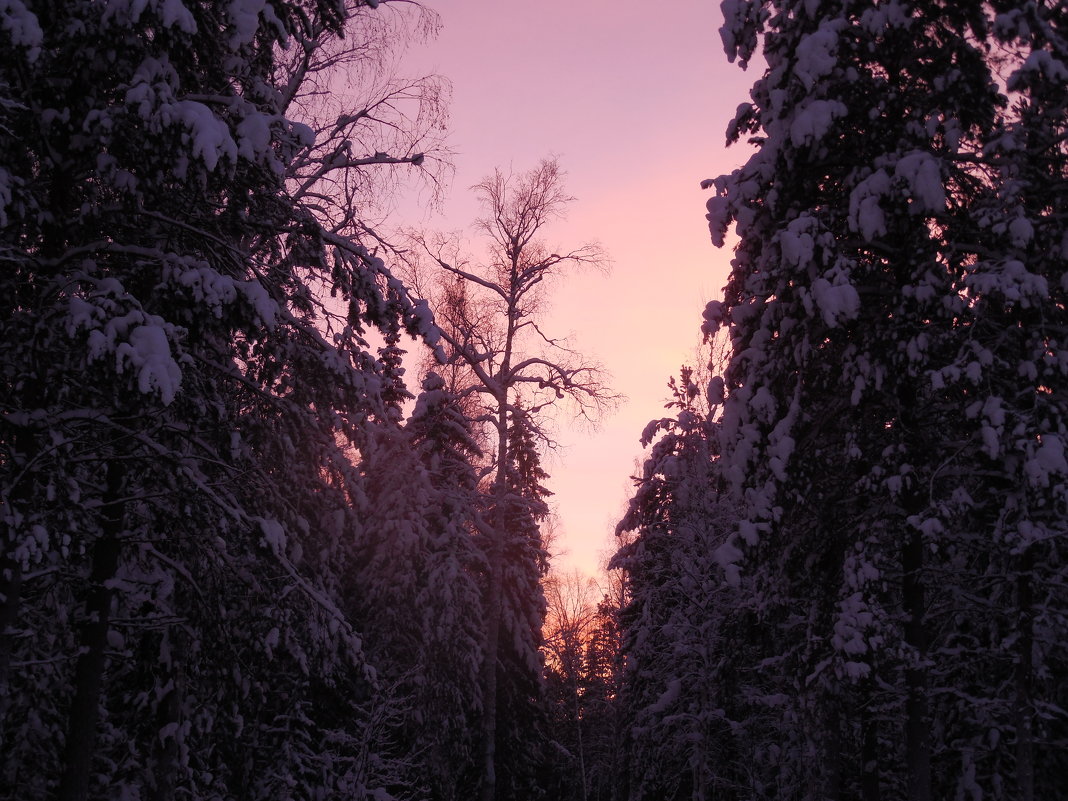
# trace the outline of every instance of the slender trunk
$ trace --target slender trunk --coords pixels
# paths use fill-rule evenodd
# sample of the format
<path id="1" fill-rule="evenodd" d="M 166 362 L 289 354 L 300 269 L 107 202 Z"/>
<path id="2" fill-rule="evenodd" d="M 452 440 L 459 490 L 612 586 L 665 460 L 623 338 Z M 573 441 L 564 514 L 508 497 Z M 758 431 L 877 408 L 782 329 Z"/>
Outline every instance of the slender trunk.
<path id="1" fill-rule="evenodd" d="M 692 790 L 691 801 L 706 801 L 709 793 L 706 768 L 708 761 L 706 749 L 710 744 L 708 738 L 709 732 L 702 730 L 698 735 L 694 744 L 693 762 L 691 767 L 692 777 Z"/>
<path id="2" fill-rule="evenodd" d="M 508 473 L 510 462 L 508 435 L 508 404 L 511 385 L 512 356 L 519 316 L 518 303 L 520 249 L 512 247 L 507 302 L 507 314 L 504 346 L 496 379 L 499 383 L 495 391 L 497 441 L 497 470 L 494 489 L 496 503 L 493 540 L 490 545 L 486 607 L 486 651 L 482 668 L 483 700 L 482 732 L 483 738 L 483 772 L 480 801 L 495 801 L 497 783 L 496 760 L 496 745 L 498 714 L 498 663 L 501 620 L 503 612 L 503 576 L 507 522 Z"/>
<path id="3" fill-rule="evenodd" d="M 482 730 L 483 742 L 483 774 L 481 788 L 481 801 L 496 801 L 496 743 L 497 721 L 497 670 L 503 598 L 503 582 L 504 536 L 507 523 L 506 509 L 507 495 L 508 436 L 507 423 L 507 397 L 498 399 L 498 465 L 494 491 L 496 504 L 493 537 L 490 546 L 485 616 L 486 620 L 486 645 L 482 670 L 483 700 Z"/>
<path id="4" fill-rule="evenodd" d="M 872 715 L 869 708 L 871 687 L 869 685 L 868 692 L 860 711 L 860 722 L 862 731 L 861 762 L 861 789 L 862 801 L 880 801 L 880 785 L 878 739 L 878 722 Z"/>
<path id="5" fill-rule="evenodd" d="M 175 797 L 176 781 L 179 757 L 178 739 L 175 733 L 165 738 L 156 737 L 154 742 L 153 771 L 153 785 L 150 797 L 151 801 L 173 801 Z M 160 730 L 171 724 L 180 724 L 182 688 L 182 674 L 180 666 L 172 665 L 168 672 L 170 686 L 157 709 L 157 722 Z"/>
<path id="6" fill-rule="evenodd" d="M 925 624 L 925 590 L 921 573 L 923 566 L 923 538 L 920 530 L 909 531 L 902 552 L 903 586 L 902 600 L 905 614 L 904 639 L 909 648 L 908 663 L 905 670 L 906 698 L 906 762 L 908 797 L 910 801 L 931 801 L 930 751 L 931 747 L 928 714 L 926 655 L 927 648 Z"/>
<path id="7" fill-rule="evenodd" d="M 122 486 L 125 473 L 116 461 L 108 462 L 102 518 L 101 535 L 92 548 L 92 564 L 89 594 L 86 605 L 86 621 L 82 629 L 80 652 L 75 671 L 74 694 L 69 713 L 62 774 L 56 797 L 57 801 L 85 801 L 88 794 L 91 763 L 96 739 L 101 691 L 106 662 L 106 651 L 112 593 L 107 583 L 116 576 L 120 546 L 119 538 L 123 519 Z"/>
<path id="8" fill-rule="evenodd" d="M 489 582 L 486 601 L 486 645 L 482 669 L 483 696 L 482 701 L 483 774 L 481 788 L 481 801 L 494 801 L 496 793 L 496 766 L 497 690 L 497 669 L 500 629 L 500 606 L 503 594 L 500 573 L 500 543 L 492 543 L 489 564 Z"/>
<path id="9" fill-rule="evenodd" d="M 12 654 L 14 647 L 15 629 L 20 601 L 22 577 L 20 565 L 16 559 L 3 555 L 0 559 L 0 722 L 9 720 L 10 708 L 13 695 L 10 684 L 10 670 Z M 4 541 L 2 544 L 6 553 L 10 553 L 14 542 Z M 7 526 L 9 534 L 14 535 L 13 526 Z"/>
<path id="10" fill-rule="evenodd" d="M 9 691 L 9 676 L 12 652 L 14 645 L 14 630 L 20 602 L 22 577 L 21 568 L 17 560 L 6 554 L 13 550 L 13 542 L 4 542 L 5 555 L 0 560 L 0 717 L 5 716 Z"/>
<path id="11" fill-rule="evenodd" d="M 31 478 L 25 476 L 11 490 L 11 508 L 9 513 L 14 519 L 5 526 L 0 555 L 0 719 L 5 718 L 8 710 L 10 667 L 14 647 L 15 627 L 20 606 L 23 576 L 21 564 L 15 556 L 16 544 L 19 536 L 18 527 L 15 522 L 22 513 L 20 507 L 32 503 L 34 494 Z M 17 469 L 33 463 L 38 451 L 36 439 L 27 428 L 16 429 L 14 437 L 15 452 L 12 467 Z M 27 382 L 25 403 L 30 409 L 39 406 L 39 382 Z"/>
<path id="12" fill-rule="evenodd" d="M 579 683 L 577 677 L 575 677 L 572 688 L 573 692 L 573 702 L 574 711 L 580 776 L 582 793 L 581 794 L 582 801 L 587 801 L 587 776 L 585 763 L 583 737 L 582 734 L 582 719 L 580 705 Z"/>
<path id="13" fill-rule="evenodd" d="M 841 725 L 839 712 L 836 702 L 832 700 L 829 705 L 827 716 L 823 754 L 823 801 L 837 801 L 841 798 L 842 776 L 841 764 L 842 756 L 842 744 L 840 732 Z"/>
<path id="14" fill-rule="evenodd" d="M 1031 574 L 1033 563 L 1033 554 L 1029 550 L 1020 555 L 1016 587 L 1018 620 L 1018 633 L 1014 709 L 1016 729 L 1016 763 L 1017 801 L 1034 801 L 1034 759 L 1032 689 L 1033 669 L 1033 593 Z"/>

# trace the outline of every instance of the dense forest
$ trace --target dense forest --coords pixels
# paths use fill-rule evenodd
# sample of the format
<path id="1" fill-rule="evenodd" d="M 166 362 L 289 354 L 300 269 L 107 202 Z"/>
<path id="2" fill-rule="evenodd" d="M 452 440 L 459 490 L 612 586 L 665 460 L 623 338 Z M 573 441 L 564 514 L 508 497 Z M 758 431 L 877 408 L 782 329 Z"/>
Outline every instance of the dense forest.
<path id="1" fill-rule="evenodd" d="M 555 159 L 515 172 L 495 171 L 474 187 L 483 256 L 451 237 L 378 227 L 378 205 L 409 175 L 441 187 L 448 165 L 442 81 L 397 77 L 394 47 L 417 26 L 434 27 L 434 10 L 395 0 L 0 0 L 0 604 L 0 798 L 24 801 L 327 801 L 848 801 L 1068 800 L 1068 380 L 1068 44 L 1065 0 L 722 0 L 726 58 L 759 74 L 726 134 L 752 147 L 741 168 L 705 182 L 711 245 L 733 250 L 729 283 L 693 326 L 709 357 L 668 381 L 669 410 L 641 433 L 647 452 L 604 580 L 552 572 L 547 455 L 560 419 L 599 419 L 618 399 L 596 366 L 549 331 L 541 314 L 548 286 L 565 292 L 567 271 L 607 260 L 597 244 L 559 245 L 547 237 L 573 200 Z"/>

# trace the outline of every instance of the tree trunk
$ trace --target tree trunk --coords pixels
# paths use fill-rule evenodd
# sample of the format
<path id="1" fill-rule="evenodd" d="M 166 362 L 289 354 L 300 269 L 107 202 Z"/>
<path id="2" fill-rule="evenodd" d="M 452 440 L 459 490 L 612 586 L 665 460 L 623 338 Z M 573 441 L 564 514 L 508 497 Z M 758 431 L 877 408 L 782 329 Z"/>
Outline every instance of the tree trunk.
<path id="1" fill-rule="evenodd" d="M 860 712 L 860 720 L 862 741 L 861 752 L 861 791 L 863 801 L 879 801 L 880 797 L 879 755 L 878 748 L 878 727 L 877 720 L 872 716 L 869 707 L 871 701 L 870 691 Z"/>
<path id="2" fill-rule="evenodd" d="M 488 583 L 486 599 L 486 647 L 482 669 L 483 699 L 482 731 L 483 743 L 483 773 L 481 787 L 481 801 L 495 801 L 496 795 L 497 672 L 503 598 L 503 582 L 504 537 L 507 524 L 506 507 L 508 488 L 507 482 L 508 448 L 507 397 L 498 399 L 498 461 L 495 489 L 496 504 L 493 536 L 488 561 Z"/>
<path id="3" fill-rule="evenodd" d="M 9 691 L 9 677 L 11 658 L 14 645 L 14 628 L 20 603 L 22 574 L 18 561 L 6 554 L 13 550 L 13 542 L 4 542 L 5 554 L 0 560 L 0 716 L 5 716 Z"/>
<path id="4" fill-rule="evenodd" d="M 926 653 L 927 648 L 925 624 L 925 590 L 921 573 L 923 566 L 923 538 L 921 530 L 909 531 L 902 552 L 903 584 L 903 607 L 905 612 L 904 639 L 909 648 L 908 663 L 905 670 L 906 698 L 906 725 L 905 729 L 907 785 L 909 801 L 931 801 L 930 752 L 931 748 L 928 715 Z"/>
<path id="5" fill-rule="evenodd" d="M 154 743 L 153 767 L 151 801 L 174 801 L 179 757 L 178 738 L 176 732 L 165 738 L 156 737 Z M 181 725 L 182 673 L 180 666 L 172 665 L 167 672 L 170 687 L 157 708 L 157 722 L 160 729 L 173 724 Z"/>
<path id="6" fill-rule="evenodd" d="M 119 537 L 122 527 L 124 504 L 121 499 L 124 471 L 115 461 L 108 462 L 102 518 L 101 535 L 92 548 L 92 565 L 89 595 L 86 604 L 86 621 L 82 629 L 80 652 L 75 671 L 74 694 L 69 714 L 63 762 L 63 770 L 57 794 L 57 801 L 85 801 L 88 795 L 90 771 L 97 731 L 101 690 L 106 662 L 105 654 L 113 590 L 106 585 L 116 575 L 120 546 Z"/>
<path id="7" fill-rule="evenodd" d="M 486 602 L 486 646 L 482 668 L 483 699 L 482 722 L 483 752 L 483 772 L 480 798 L 484 801 L 494 801 L 496 792 L 495 752 L 497 720 L 497 670 L 503 589 L 501 581 L 501 549 L 499 541 L 491 545 L 489 568 L 489 583 Z"/>
<path id="8" fill-rule="evenodd" d="M 1018 617 L 1018 634 L 1015 685 L 1014 713 L 1016 728 L 1016 778 L 1017 786 L 1016 801 L 1034 801 L 1034 760 L 1032 690 L 1033 670 L 1033 593 L 1031 577 L 1034 556 L 1028 549 L 1020 556 L 1017 579 L 1016 598 Z"/>
<path id="9" fill-rule="evenodd" d="M 18 532 L 17 525 L 13 522 L 5 527 L 0 555 L 0 719 L 7 715 L 11 658 L 14 648 L 14 628 L 18 618 L 23 578 L 21 565 L 15 555 Z M 15 468 L 32 464 L 36 457 L 38 450 L 36 439 L 27 428 L 20 428 L 15 431 L 14 442 L 16 455 L 11 466 Z M 14 515 L 20 515 L 19 507 L 33 500 L 34 491 L 29 478 L 25 476 L 13 488 L 11 497 Z M 27 405 L 35 409 L 39 404 L 38 382 L 27 382 L 26 393 Z M 11 469 L 13 475 L 17 470 Z"/>
<path id="10" fill-rule="evenodd" d="M 579 680 L 575 675 L 572 685 L 573 708 L 574 712 L 579 766 L 579 774 L 581 785 L 581 801 L 587 801 L 587 777 L 582 730 L 582 717 L 580 705 Z"/>
<path id="11" fill-rule="evenodd" d="M 824 801 L 840 801 L 842 788 L 842 745 L 840 716 L 836 701 L 831 700 L 824 723 L 823 764 L 822 777 L 823 792 L 822 796 Z"/>

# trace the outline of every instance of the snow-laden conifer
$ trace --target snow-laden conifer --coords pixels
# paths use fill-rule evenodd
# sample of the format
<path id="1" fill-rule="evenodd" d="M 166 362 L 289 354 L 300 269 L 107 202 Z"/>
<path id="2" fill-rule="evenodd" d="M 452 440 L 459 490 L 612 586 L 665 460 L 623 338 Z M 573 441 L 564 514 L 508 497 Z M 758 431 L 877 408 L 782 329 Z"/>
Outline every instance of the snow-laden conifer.
<path id="1" fill-rule="evenodd" d="M 351 448 L 366 445 L 369 425 L 389 423 L 400 377 L 386 352 L 377 357 L 364 334 L 377 326 L 390 347 L 402 331 L 429 334 L 429 317 L 359 242 L 329 231 L 286 188 L 294 163 L 315 144 L 309 127 L 289 118 L 275 69 L 278 53 L 339 35 L 351 8 L 329 2 L 78 2 L 5 3 L 0 31 L 0 198 L 3 312 L 0 316 L 3 571 L 0 580 L 0 787 L 21 798 L 153 797 L 258 798 L 340 796 L 362 798 L 408 781 L 380 734 L 388 714 L 339 591 L 364 494 Z M 322 300 L 327 284 L 337 293 L 336 305 Z"/>
<path id="2" fill-rule="evenodd" d="M 626 798 L 704 799 L 736 784 L 738 750 L 734 750 L 733 730 L 751 724 L 756 712 L 732 720 L 723 702 L 723 684 L 738 680 L 722 667 L 732 661 L 725 651 L 745 646 L 726 639 L 738 577 L 735 564 L 723 554 L 732 554 L 730 501 L 715 490 L 716 425 L 707 418 L 690 368 L 683 368 L 679 380 L 671 379 L 673 417 L 652 421 L 641 438 L 650 449 L 626 512 L 616 531 L 631 534 L 631 540 L 616 553 L 610 566 L 623 570 L 628 601 L 621 611 L 623 674 L 621 696 Z"/>
<path id="3" fill-rule="evenodd" d="M 781 777 L 775 798 L 840 797 L 1030 797 L 1053 773 L 1036 776 L 1036 750 L 1062 738 L 1064 715 L 1040 676 L 1063 658 L 1056 646 L 1038 645 L 1034 620 L 1060 620 L 1059 567 L 1036 569 L 1028 555 L 1055 546 L 1063 527 L 1059 491 L 1062 468 L 1056 324 L 1063 258 L 1054 201 L 1063 180 L 1063 91 L 1051 89 L 1063 66 L 1063 11 L 1041 3 L 983 7 L 941 3 L 725 2 L 727 56 L 749 63 L 760 45 L 768 67 L 728 128 L 729 140 L 750 136 L 758 150 L 741 169 L 708 182 L 716 191 L 707 208 L 713 242 L 722 245 L 731 222 L 739 239 L 724 300 L 706 309 L 706 332 L 729 331 L 733 356 L 710 396 L 721 405 L 721 475 L 742 510 L 731 563 L 750 582 L 745 591 L 774 650 L 753 667 L 780 701 L 789 728 L 749 747 Z"/>

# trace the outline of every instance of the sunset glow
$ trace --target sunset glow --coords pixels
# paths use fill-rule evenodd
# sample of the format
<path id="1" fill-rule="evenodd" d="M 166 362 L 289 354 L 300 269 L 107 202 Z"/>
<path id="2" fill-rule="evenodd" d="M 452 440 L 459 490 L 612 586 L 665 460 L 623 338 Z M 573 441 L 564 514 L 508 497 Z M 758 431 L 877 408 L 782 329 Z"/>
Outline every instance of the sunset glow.
<path id="1" fill-rule="evenodd" d="M 451 0 L 436 6 L 444 25 L 437 39 L 409 51 L 404 63 L 406 72 L 435 71 L 453 82 L 449 143 L 455 151 L 456 175 L 442 213 L 411 221 L 435 229 L 464 228 L 479 212 L 467 188 L 497 167 L 525 170 L 552 153 L 568 173 L 568 188 L 575 197 L 568 219 L 550 227 L 550 245 L 600 241 L 613 263 L 610 275 L 576 274 L 553 288 L 549 324 L 555 333 L 573 332 L 573 346 L 605 366 L 614 389 L 628 399 L 593 432 L 560 419 L 561 450 L 547 461 L 560 528 L 555 564 L 595 573 L 613 545 L 612 532 L 630 493 L 632 466 L 641 457 L 640 434 L 648 421 L 663 415 L 668 381 L 683 363 L 693 363 L 700 340 L 701 311 L 708 300 L 719 296 L 729 268 L 730 252 L 714 249 L 709 240 L 700 180 L 737 168 L 747 156 L 742 146 L 726 149 L 724 131 L 754 77 L 723 59 L 718 33 L 721 17 L 716 3 L 689 0 L 666 7 L 640 3 L 578 2 L 564 8 L 473 0 Z"/>

